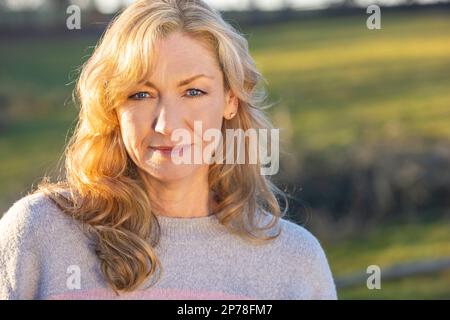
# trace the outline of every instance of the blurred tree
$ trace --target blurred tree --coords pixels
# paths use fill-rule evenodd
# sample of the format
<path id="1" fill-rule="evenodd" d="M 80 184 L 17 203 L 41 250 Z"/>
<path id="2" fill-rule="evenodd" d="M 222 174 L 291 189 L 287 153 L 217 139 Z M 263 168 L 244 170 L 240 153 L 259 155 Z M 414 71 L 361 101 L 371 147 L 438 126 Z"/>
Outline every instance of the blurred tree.
<path id="1" fill-rule="evenodd" d="M 356 1 L 354 0 L 343 0 L 342 3 L 343 6 L 346 7 L 355 7 L 356 5 Z"/>
<path id="2" fill-rule="evenodd" d="M 61 11 L 65 12 L 67 7 L 72 4 L 70 0 L 47 0 L 49 6 L 56 12 L 61 12 Z"/>

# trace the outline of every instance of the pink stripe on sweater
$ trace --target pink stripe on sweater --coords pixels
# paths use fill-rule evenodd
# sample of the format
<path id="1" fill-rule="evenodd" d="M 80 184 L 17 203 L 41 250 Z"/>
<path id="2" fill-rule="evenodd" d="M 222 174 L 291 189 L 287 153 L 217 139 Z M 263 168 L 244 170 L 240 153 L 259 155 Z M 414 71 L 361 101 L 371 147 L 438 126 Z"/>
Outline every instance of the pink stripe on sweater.
<path id="1" fill-rule="evenodd" d="M 158 288 L 154 288 L 149 290 L 138 290 L 134 292 L 126 293 L 117 296 L 111 289 L 74 290 L 50 296 L 44 298 L 50 300 L 132 300 L 208 300 L 253 300 L 256 298 L 240 295 L 235 295 L 222 292 L 193 290 L 186 289 Z"/>

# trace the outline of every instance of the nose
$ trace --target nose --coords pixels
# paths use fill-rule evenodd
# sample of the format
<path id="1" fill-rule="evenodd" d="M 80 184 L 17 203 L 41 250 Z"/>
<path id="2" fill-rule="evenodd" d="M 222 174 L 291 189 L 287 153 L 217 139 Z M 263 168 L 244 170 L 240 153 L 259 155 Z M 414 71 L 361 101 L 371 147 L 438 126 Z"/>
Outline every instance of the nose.
<path id="1" fill-rule="evenodd" d="M 153 130 L 163 135 L 170 136 L 177 127 L 179 120 L 179 115 L 174 107 L 169 107 L 166 103 L 166 105 L 161 106 L 153 124 Z"/>

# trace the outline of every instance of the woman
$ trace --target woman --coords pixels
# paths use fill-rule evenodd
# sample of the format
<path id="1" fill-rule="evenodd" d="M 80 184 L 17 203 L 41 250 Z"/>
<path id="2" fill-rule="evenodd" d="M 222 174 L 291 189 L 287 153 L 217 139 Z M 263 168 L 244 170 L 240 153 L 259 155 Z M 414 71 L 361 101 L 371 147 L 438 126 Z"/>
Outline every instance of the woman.
<path id="1" fill-rule="evenodd" d="M 162 299 L 336 299 L 336 291 L 326 257 L 317 239 L 302 227 L 284 219 L 276 195 L 283 195 L 260 170 L 262 163 L 210 161 L 223 152 L 223 144 L 215 143 L 208 153 L 205 131 L 271 129 L 262 109 L 266 94 L 256 86 L 262 78 L 249 54 L 246 40 L 203 1 L 159 0 L 142 0 L 132 4 L 111 23 L 92 56 L 83 67 L 77 86 L 80 108 L 79 123 L 66 151 L 65 177 L 55 184 L 45 180 L 34 193 L 17 201 L 0 221 L 0 299 L 109 299 L 113 298 Z M 176 155 L 192 160 L 191 154 L 203 149 L 204 161 L 175 162 Z M 177 143 L 173 138 L 178 129 L 192 137 L 191 143 Z M 248 158 L 253 151 L 245 139 L 244 152 Z M 202 131 L 195 130 L 195 122 L 200 122 Z"/>

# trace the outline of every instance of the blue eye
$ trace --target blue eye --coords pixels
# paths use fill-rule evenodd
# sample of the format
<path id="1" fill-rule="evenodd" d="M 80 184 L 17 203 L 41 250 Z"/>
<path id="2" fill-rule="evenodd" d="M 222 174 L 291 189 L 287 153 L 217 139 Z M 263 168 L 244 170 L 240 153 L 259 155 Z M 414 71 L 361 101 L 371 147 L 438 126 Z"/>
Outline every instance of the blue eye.
<path id="1" fill-rule="evenodd" d="M 150 98 L 152 96 L 147 92 L 138 92 L 128 97 L 131 99 L 136 100 L 141 100 L 146 98 Z"/>
<path id="2" fill-rule="evenodd" d="M 188 96 L 194 98 L 202 96 L 203 95 L 207 93 L 199 89 L 193 88 L 190 89 L 188 89 L 187 92 L 194 93 L 193 95 L 189 95 L 188 93 Z M 198 94 L 195 94 L 196 93 Z"/>

